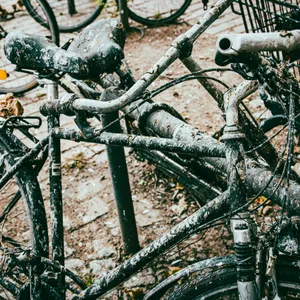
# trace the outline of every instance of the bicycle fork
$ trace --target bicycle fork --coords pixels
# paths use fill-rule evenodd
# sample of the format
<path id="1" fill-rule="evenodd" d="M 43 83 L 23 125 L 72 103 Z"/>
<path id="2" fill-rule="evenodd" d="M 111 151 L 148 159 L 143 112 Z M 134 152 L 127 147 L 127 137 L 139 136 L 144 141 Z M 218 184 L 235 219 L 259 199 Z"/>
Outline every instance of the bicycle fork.
<path id="1" fill-rule="evenodd" d="M 233 233 L 237 264 L 237 282 L 240 300 L 255 300 L 259 299 L 259 295 L 255 277 L 255 254 L 252 247 L 252 231 L 249 213 L 247 211 L 247 196 L 245 184 L 246 178 L 246 169 L 243 142 L 245 135 L 239 130 L 238 117 L 238 103 L 252 92 L 254 83 L 246 81 L 224 94 L 224 104 L 226 115 L 226 125 L 224 130 L 224 134 L 222 138 L 226 145 L 226 157 L 228 168 L 228 185 L 230 205 L 230 209 L 233 214 L 231 221 L 231 229 Z"/>
<path id="2" fill-rule="evenodd" d="M 253 234 L 254 230 L 247 207 L 247 195 L 245 186 L 246 176 L 246 169 L 243 145 L 244 134 L 240 132 L 238 121 L 238 106 L 240 101 L 252 93 L 256 84 L 255 82 L 246 81 L 224 94 L 224 105 L 226 113 L 226 124 L 222 139 L 225 143 L 227 148 L 226 155 L 227 165 L 229 166 L 228 173 L 228 185 L 230 205 L 230 209 L 233 214 L 231 221 L 231 228 L 234 238 L 234 248 L 236 253 L 237 267 L 237 282 L 240 300 L 254 300 L 261 299 L 263 283 L 263 258 L 264 252 L 263 247 L 258 247 L 256 254 L 252 246 L 253 242 Z M 273 300 L 279 300 L 277 284 L 274 267 L 276 256 L 270 251 L 266 275 L 272 284 Z"/>

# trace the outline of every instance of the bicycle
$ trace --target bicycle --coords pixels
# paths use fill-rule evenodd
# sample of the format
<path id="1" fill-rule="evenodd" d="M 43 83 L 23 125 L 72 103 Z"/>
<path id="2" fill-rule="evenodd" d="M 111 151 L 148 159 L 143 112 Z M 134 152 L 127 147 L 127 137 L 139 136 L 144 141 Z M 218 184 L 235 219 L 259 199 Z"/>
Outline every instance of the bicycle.
<path id="1" fill-rule="evenodd" d="M 111 3 L 103 0 L 99 1 L 94 1 L 86 0 L 85 2 L 81 1 L 70 0 L 68 1 L 61 1 L 58 3 L 55 1 L 49 1 L 50 5 L 53 10 L 58 22 L 60 32 L 74 32 L 82 29 L 93 22 L 101 13 L 104 8 L 109 5 L 111 6 L 116 5 L 118 1 Z M 128 7 L 128 17 L 139 23 L 150 26 L 158 26 L 168 24 L 173 22 L 185 13 L 191 2 L 191 0 L 168 1 L 160 2 L 162 1 L 153 0 L 146 3 L 142 1 L 128 1 L 127 5 Z M 45 24 L 45 20 L 41 14 L 40 14 L 38 6 L 36 6 L 29 0 L 25 0 L 24 4 L 31 15 L 37 22 Z"/>
<path id="2" fill-rule="evenodd" d="M 31 74 L 27 74 L 22 71 L 24 70 L 16 70 L 17 72 L 13 72 L 14 66 L 7 61 L 4 54 L 3 49 L 4 39 L 8 33 L 8 31 L 12 31 L 14 29 L 8 18 L 7 20 L 1 20 L 7 24 L 0 25 L 0 35 L 1 63 L 2 77 L 0 83 L 0 94 L 12 93 L 15 94 L 22 94 L 29 91 L 33 89 L 38 85 L 35 76 Z M 55 19 L 54 15 L 49 6 L 47 2 L 43 0 L 35 0 L 41 8 L 41 14 L 43 14 L 46 21 L 48 25 L 49 30 L 40 30 L 40 27 L 32 26 L 27 23 L 27 33 L 35 33 L 39 31 L 46 36 L 51 35 L 48 37 L 58 45 L 59 43 L 59 33 L 57 23 Z M 21 23 L 24 22 L 29 22 L 25 14 L 16 13 L 18 14 L 13 17 L 18 17 Z M 20 76 L 18 72 L 22 72 Z M 16 78 L 20 78 L 17 82 Z"/>
<path id="3" fill-rule="evenodd" d="M 299 208 L 297 201 L 299 192 L 297 184 L 287 179 L 289 196 L 285 199 L 286 188 L 269 186 L 270 181 L 277 177 L 252 158 L 243 159 L 242 141 L 245 136 L 239 129 L 239 124 L 243 129 L 243 123 L 237 123 L 238 107 L 237 103 L 257 89 L 257 83 L 246 81 L 230 91 L 225 96 L 227 128 L 223 137 L 227 149 L 220 143 L 174 116 L 175 112 L 162 106 L 157 107 L 149 101 L 149 93 L 141 94 L 167 67 L 179 57 L 189 69 L 199 72 L 192 75 L 203 82 L 218 101 L 221 92 L 206 78 L 199 77 L 203 74 L 198 64 L 191 58 L 191 44 L 232 2 L 223 0 L 198 23 L 184 35 L 179 37 L 173 45 L 159 61 L 139 80 L 132 85 L 133 81 L 130 74 L 119 69 L 122 56 L 120 50 L 122 43 L 120 28 L 116 22 L 112 31 L 107 34 L 114 37 L 112 55 L 118 54 L 119 59 L 113 66 L 110 60 L 104 60 L 100 72 L 116 70 L 120 77 L 120 81 L 126 92 L 112 89 L 106 90 L 101 94 L 102 102 L 89 99 L 80 99 L 73 95 L 54 101 L 57 97 L 52 93 L 49 100 L 41 108 L 42 113 L 48 116 L 52 135 L 42 140 L 30 150 L 24 147 L 10 131 L 14 127 L 22 128 L 24 119 L 9 119 L 2 124 L 1 143 L 8 149 L 20 151 L 9 152 L 4 158 L 12 167 L 0 180 L 1 187 L 15 174 L 27 185 L 21 183 L 20 188 L 36 187 L 35 194 L 24 192 L 28 197 L 27 203 L 31 205 L 41 198 L 35 177 L 46 155 L 44 150 L 41 159 L 36 161 L 34 170 L 27 175 L 22 172 L 23 166 L 49 144 L 51 161 L 50 189 L 56 190 L 52 195 L 58 202 L 53 211 L 54 226 L 53 259 L 57 260 L 60 264 L 42 257 L 48 255 L 46 221 L 44 217 L 43 203 L 39 200 L 39 208 L 31 210 L 35 215 L 28 216 L 34 225 L 38 216 L 40 227 L 32 226 L 33 234 L 33 251 L 28 249 L 19 257 L 20 252 L 7 254 L 18 267 L 23 262 L 23 274 L 32 278 L 31 283 L 24 286 L 23 292 L 28 294 L 29 286 L 33 296 L 38 298 L 43 290 L 60 300 L 64 293 L 63 270 L 84 290 L 79 295 L 79 299 L 91 299 L 101 296 L 141 269 L 156 257 L 188 236 L 211 226 L 227 217 L 232 219 L 237 257 L 216 258 L 198 263 L 180 272 L 161 284 L 146 297 L 155 299 L 174 283 L 191 273 L 204 270 L 208 280 L 204 281 L 202 277 L 189 285 L 185 284 L 169 293 L 178 300 L 179 294 L 183 297 L 203 295 L 202 283 L 212 282 L 212 291 L 208 291 L 208 295 L 224 291 L 222 284 L 226 283 L 230 284 L 229 292 L 236 289 L 236 281 L 241 288 L 241 296 L 248 299 L 243 293 L 247 288 L 255 300 L 257 294 L 256 289 L 262 291 L 261 285 L 264 272 L 258 268 L 256 285 L 254 269 L 250 222 L 247 212 L 243 211 L 248 205 L 245 189 L 245 182 L 256 191 L 256 195 L 262 193 L 289 211 L 294 217 L 291 222 L 287 222 L 286 232 L 297 232 Z M 88 288 L 71 272 L 62 268 L 63 262 L 62 245 L 63 237 L 61 232 L 55 230 L 61 230 L 60 204 L 61 200 L 59 147 L 57 143 L 58 139 L 71 139 L 77 141 L 97 142 L 112 145 L 138 147 L 173 152 L 174 150 L 186 154 L 207 157 L 205 160 L 217 169 L 224 170 L 224 159 L 226 155 L 230 168 L 228 172 L 229 184 L 228 190 L 173 228 L 168 234 L 164 235 L 136 254 Z M 139 121 L 141 128 L 143 123 L 158 135 L 164 138 L 130 135 L 106 132 L 108 126 L 96 131 L 87 121 L 87 117 L 95 113 L 107 114 L 120 109 L 132 117 L 143 116 Z M 279 257 L 279 264 L 287 269 L 287 274 L 276 279 L 274 269 L 275 254 L 270 250 L 268 277 L 276 296 L 277 286 L 285 293 L 299 293 L 298 262 L 295 252 L 291 253 L 291 261 L 286 257 Z M 39 68 L 49 68 L 70 73 L 77 78 L 87 78 L 88 65 L 91 72 L 96 71 L 87 61 L 81 60 L 62 51 L 61 55 L 69 56 L 71 69 L 57 65 L 55 59 L 51 62 L 39 61 Z M 58 118 L 60 114 L 75 115 L 79 130 L 58 128 Z M 275 244 L 285 246 L 284 241 L 298 241 L 287 235 L 282 230 Z M 17 294 L 18 287 L 8 284 L 3 277 L 1 285 L 11 292 Z M 258 267 L 265 266 L 262 262 L 264 247 L 258 248 L 257 257 Z M 75 41 L 71 49 L 81 48 L 83 35 Z M 13 49 L 15 37 L 11 35 L 8 47 Z M 215 283 L 215 277 L 221 278 L 221 286 L 219 290 Z M 270 236 L 264 242 L 268 248 L 274 238 Z M 289 175 L 291 164 L 290 154 L 286 168 Z M 291 137 L 288 143 L 290 153 L 293 146 Z M 16 154 L 18 159 L 16 163 L 10 161 Z M 52 52 L 57 53 L 58 49 L 52 44 Z M 238 263 L 239 268 L 237 278 L 235 267 Z M 293 125 L 288 135 L 293 137 Z M 249 164 L 245 178 L 245 163 Z M 207 272 L 207 267 L 211 268 L 216 272 Z M 58 285 L 50 285 L 53 278 Z M 41 42 L 36 38 L 32 38 L 32 42 Z M 220 157 L 218 161 L 208 157 Z M 274 169 L 278 171 L 279 165 L 275 164 Z M 23 62 L 21 55 L 17 63 Z M 16 59 L 14 54 L 10 59 Z M 275 230 L 270 230 L 271 236 Z M 44 273 L 45 267 L 49 273 Z M 81 291 L 71 289 L 76 293 Z M 40 284 L 43 288 L 38 290 Z M 38 267 L 43 267 L 39 272 Z M 45 45 L 41 44 L 40 49 Z"/>

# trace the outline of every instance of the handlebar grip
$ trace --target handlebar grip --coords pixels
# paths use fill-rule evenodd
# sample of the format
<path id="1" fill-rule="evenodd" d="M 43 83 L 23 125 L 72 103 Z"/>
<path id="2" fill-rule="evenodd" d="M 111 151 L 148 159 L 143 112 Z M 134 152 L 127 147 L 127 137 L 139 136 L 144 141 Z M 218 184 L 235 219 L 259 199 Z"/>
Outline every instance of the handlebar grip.
<path id="1" fill-rule="evenodd" d="M 257 33 L 235 34 L 230 34 L 222 35 L 217 41 L 217 50 L 224 55 L 236 56 L 241 53 L 257 52 L 262 51 L 280 51 L 291 52 L 296 50 L 300 48 L 300 30 L 294 30 L 292 31 L 286 31 L 267 33 Z"/>

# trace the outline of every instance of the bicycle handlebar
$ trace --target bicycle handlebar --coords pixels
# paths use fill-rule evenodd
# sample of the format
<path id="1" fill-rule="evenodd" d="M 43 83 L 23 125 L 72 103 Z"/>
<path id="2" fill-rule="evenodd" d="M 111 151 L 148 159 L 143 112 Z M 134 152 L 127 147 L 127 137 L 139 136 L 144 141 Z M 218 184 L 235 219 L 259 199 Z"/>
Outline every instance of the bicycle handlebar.
<path id="1" fill-rule="evenodd" d="M 70 95 L 68 101 L 64 99 L 57 101 L 44 104 L 41 108 L 41 112 L 45 115 L 62 113 L 74 115 L 78 111 L 88 111 L 98 113 L 108 113 L 119 110 L 139 97 L 144 90 L 173 62 L 179 57 L 178 50 L 174 47 L 170 47 L 163 57 L 140 79 L 125 93 L 120 97 L 114 100 L 103 102 L 84 98 L 80 99 L 73 97 L 70 102 Z M 297 49 L 300 49 L 300 30 L 293 30 L 295 31 L 273 33 L 235 34 L 222 35 L 217 42 L 218 51 L 223 55 L 236 56 L 241 53 L 264 51 L 274 51 L 274 50 L 291 52 Z"/>
<path id="2" fill-rule="evenodd" d="M 217 41 L 217 49 L 221 54 L 226 55 L 235 56 L 241 53 L 265 51 L 280 51 L 291 52 L 295 50 L 300 48 L 300 30 L 294 30 L 292 31 L 286 31 L 267 33 L 257 33 L 235 34 L 230 34 L 222 35 Z"/>

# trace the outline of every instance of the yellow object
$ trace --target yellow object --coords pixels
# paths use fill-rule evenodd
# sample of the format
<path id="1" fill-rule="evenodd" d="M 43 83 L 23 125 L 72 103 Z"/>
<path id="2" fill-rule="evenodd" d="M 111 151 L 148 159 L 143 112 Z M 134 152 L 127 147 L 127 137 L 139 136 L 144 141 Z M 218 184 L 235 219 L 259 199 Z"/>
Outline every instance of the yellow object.
<path id="1" fill-rule="evenodd" d="M 2 69 L 0 69 L 0 80 L 4 80 L 7 79 L 8 75 L 6 71 Z"/>

